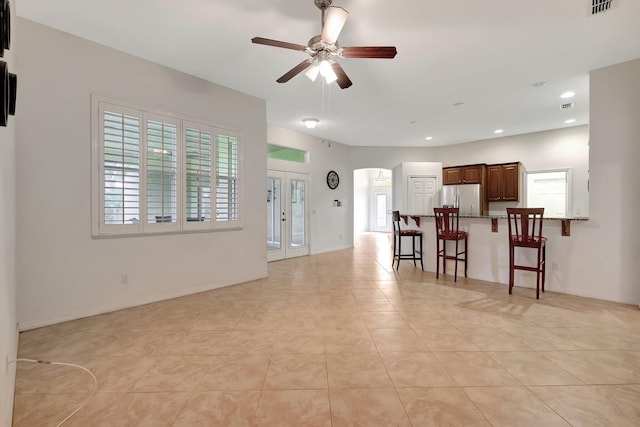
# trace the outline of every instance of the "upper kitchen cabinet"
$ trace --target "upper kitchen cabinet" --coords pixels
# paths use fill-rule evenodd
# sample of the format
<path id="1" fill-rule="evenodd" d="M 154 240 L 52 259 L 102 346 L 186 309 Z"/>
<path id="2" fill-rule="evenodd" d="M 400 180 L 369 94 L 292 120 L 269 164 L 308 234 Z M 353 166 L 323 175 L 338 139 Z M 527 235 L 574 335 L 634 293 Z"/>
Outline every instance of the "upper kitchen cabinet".
<path id="1" fill-rule="evenodd" d="M 487 165 L 487 197 L 488 201 L 519 201 L 519 163 L 510 163 L 506 164 Z"/>
<path id="2" fill-rule="evenodd" d="M 484 184 L 485 170 L 486 165 L 482 164 L 475 165 L 469 165 L 443 168 L 443 185 L 460 184 Z"/>

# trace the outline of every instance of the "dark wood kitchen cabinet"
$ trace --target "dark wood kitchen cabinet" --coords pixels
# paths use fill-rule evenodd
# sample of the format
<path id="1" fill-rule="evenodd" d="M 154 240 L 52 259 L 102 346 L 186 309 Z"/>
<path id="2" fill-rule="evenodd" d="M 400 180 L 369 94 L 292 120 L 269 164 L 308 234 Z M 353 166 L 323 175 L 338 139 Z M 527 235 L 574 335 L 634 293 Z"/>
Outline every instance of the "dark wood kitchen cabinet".
<path id="1" fill-rule="evenodd" d="M 486 165 L 482 164 L 475 165 L 469 165 L 443 168 L 443 185 L 460 184 L 484 184 L 485 174 L 485 169 Z"/>
<path id="2" fill-rule="evenodd" d="M 519 163 L 510 163 L 506 164 L 487 165 L 487 197 L 488 201 L 519 201 Z"/>

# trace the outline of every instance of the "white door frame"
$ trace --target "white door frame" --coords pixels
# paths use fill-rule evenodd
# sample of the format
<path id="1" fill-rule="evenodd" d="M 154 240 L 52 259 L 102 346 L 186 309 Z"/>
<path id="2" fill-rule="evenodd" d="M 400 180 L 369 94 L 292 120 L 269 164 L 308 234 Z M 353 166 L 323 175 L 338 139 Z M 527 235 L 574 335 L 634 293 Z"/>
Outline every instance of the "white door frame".
<path id="1" fill-rule="evenodd" d="M 308 195 L 310 194 L 309 187 L 309 178 L 308 174 L 294 172 L 274 170 L 268 170 L 267 178 L 280 179 L 279 212 L 280 234 L 281 240 L 279 249 L 273 248 L 268 248 L 267 253 L 267 261 L 272 261 L 296 257 L 309 255 L 309 209 Z M 302 218 L 297 218 L 304 221 L 302 232 L 303 244 L 292 242 L 292 227 L 295 223 L 295 219 L 292 215 L 292 203 L 298 204 L 298 208 L 302 202 Z M 297 181 L 303 182 L 303 190 L 294 195 L 291 190 L 291 185 Z"/>

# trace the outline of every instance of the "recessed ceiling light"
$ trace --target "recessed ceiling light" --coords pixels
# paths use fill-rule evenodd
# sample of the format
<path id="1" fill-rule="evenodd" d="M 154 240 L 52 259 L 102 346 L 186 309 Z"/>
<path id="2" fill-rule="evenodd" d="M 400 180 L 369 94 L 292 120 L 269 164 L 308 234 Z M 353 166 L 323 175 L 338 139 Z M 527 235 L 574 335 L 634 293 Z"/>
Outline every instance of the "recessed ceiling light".
<path id="1" fill-rule="evenodd" d="M 424 139 L 428 141 L 429 141 L 433 139 L 433 137 L 432 136 L 428 136 Z"/>
<path id="2" fill-rule="evenodd" d="M 497 129 L 493 132 L 496 134 L 500 134 L 504 132 L 504 130 L 502 129 Z"/>
<path id="3" fill-rule="evenodd" d="M 576 122 L 576 119 L 568 119 L 563 122 L 566 124 L 570 124 Z"/>
<path id="4" fill-rule="evenodd" d="M 536 88 L 546 86 L 547 84 L 548 83 L 544 81 L 540 81 L 532 84 L 531 86 Z"/>
<path id="5" fill-rule="evenodd" d="M 569 91 L 562 93 L 560 97 L 564 99 L 571 98 L 575 96 L 575 92 Z"/>

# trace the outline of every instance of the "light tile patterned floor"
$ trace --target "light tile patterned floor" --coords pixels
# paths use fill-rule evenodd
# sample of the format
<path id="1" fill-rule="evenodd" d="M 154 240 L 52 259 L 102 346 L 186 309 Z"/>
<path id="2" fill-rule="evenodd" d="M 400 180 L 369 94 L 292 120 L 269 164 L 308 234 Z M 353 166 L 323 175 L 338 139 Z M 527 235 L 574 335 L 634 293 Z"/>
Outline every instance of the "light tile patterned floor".
<path id="1" fill-rule="evenodd" d="M 100 381 L 97 395 L 64 426 L 438 426 L 447 425 L 476 426 L 640 426 L 640 310 L 636 307 L 548 292 L 537 302 L 534 289 L 516 288 L 512 297 L 505 286 L 461 278 L 455 285 L 449 276 L 436 281 L 434 274 L 414 268 L 410 262 L 403 262 L 399 272 L 392 271 L 387 235 L 367 234 L 358 237 L 355 249 L 271 263 L 267 279 L 21 333 L 18 356 L 82 364 L 92 370 Z M 86 373 L 66 367 L 18 363 L 14 417 L 14 427 L 54 426 L 88 396 L 92 382 Z"/>

